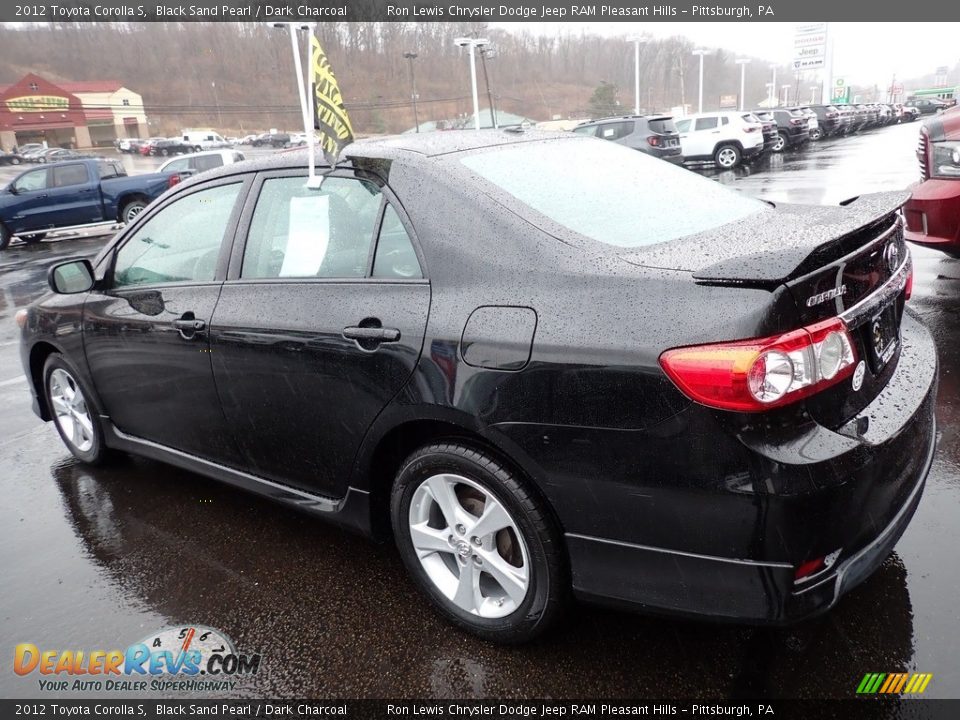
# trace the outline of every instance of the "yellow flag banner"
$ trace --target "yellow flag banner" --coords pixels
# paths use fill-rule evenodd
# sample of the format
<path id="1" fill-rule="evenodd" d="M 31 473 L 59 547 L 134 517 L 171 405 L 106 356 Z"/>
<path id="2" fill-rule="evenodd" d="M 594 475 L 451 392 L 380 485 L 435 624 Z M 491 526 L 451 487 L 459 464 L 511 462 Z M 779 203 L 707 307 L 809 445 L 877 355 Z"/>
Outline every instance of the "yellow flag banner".
<path id="1" fill-rule="evenodd" d="M 343 103 L 341 92 L 329 62 L 316 36 L 311 35 L 311 81 L 315 104 L 314 127 L 320 131 L 319 141 L 322 152 L 329 163 L 334 166 L 343 148 L 354 140 L 354 136 L 351 124 Z"/>

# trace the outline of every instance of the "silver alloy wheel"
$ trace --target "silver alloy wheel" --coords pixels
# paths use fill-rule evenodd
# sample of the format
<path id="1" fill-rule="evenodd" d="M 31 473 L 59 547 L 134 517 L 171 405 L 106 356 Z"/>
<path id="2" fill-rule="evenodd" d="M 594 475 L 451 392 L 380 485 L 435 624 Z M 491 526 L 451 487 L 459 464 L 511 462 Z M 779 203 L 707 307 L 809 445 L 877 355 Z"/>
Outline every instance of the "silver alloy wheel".
<path id="1" fill-rule="evenodd" d="M 409 510 L 409 531 L 412 544 L 425 573 L 437 589 L 460 609 L 483 618 L 502 618 L 517 610 L 526 598 L 530 582 L 530 563 L 528 550 L 517 524 L 503 504 L 485 487 L 463 476 L 445 473 L 429 477 L 418 486 L 412 497 Z"/>
<path id="2" fill-rule="evenodd" d="M 781 152 L 784 148 L 786 144 L 786 141 L 783 135 L 779 135 L 776 142 L 772 149 L 775 152 Z"/>
<path id="3" fill-rule="evenodd" d="M 57 425 L 63 434 L 79 452 L 88 452 L 93 446 L 94 438 L 93 421 L 83 394 L 75 379 L 63 368 L 56 368 L 51 373 L 49 379 L 49 393 Z"/>
<path id="4" fill-rule="evenodd" d="M 721 149 L 717 156 L 717 161 L 720 166 L 724 168 L 731 168 L 737 163 L 737 152 L 732 148 L 726 147 Z"/>
<path id="5" fill-rule="evenodd" d="M 141 203 L 136 203 L 125 210 L 125 222 L 129 223 L 139 215 L 145 208 Z"/>

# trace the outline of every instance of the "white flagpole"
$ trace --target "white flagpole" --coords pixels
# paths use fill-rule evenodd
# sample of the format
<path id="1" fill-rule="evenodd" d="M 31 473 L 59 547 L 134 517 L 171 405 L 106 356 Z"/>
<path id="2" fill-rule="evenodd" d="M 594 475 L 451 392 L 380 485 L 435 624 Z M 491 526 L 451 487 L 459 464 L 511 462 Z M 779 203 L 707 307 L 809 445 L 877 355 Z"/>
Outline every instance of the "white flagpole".
<path id="1" fill-rule="evenodd" d="M 308 34 L 305 53 L 308 71 L 305 77 L 306 94 L 308 99 L 307 104 L 307 112 L 305 118 L 305 129 L 307 141 L 309 162 L 309 171 L 307 187 L 313 189 L 318 189 L 321 185 L 323 178 L 315 175 L 315 131 L 314 127 L 315 93 L 310 81 L 312 76 L 312 42 L 315 29 L 315 23 L 310 23 L 305 26 Z"/>
<path id="2" fill-rule="evenodd" d="M 303 123 L 305 132 L 308 137 L 312 137 L 313 133 L 311 112 L 308 108 L 307 94 L 313 95 L 305 91 L 305 84 L 310 80 L 304 77 L 297 35 L 297 31 L 302 27 L 294 23 L 287 23 L 291 39 L 291 45 L 294 58 L 301 112 L 301 119 Z M 309 166 L 307 186 L 312 187 L 317 186 L 315 171 L 315 161 L 312 142 L 309 142 Z M 310 50 L 308 41 L 307 53 Z"/>

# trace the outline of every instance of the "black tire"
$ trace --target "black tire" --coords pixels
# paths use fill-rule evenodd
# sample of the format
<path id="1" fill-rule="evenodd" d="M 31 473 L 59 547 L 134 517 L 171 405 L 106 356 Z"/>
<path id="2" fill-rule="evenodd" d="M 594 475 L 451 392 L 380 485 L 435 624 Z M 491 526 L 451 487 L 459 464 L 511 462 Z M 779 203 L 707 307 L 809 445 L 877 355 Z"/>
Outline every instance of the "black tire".
<path id="1" fill-rule="evenodd" d="M 19 165 L 21 162 L 20 158 L 16 157 L 12 157 L 10 161 L 11 165 Z"/>
<path id="2" fill-rule="evenodd" d="M 714 154 L 714 161 L 717 167 L 723 170 L 730 170 L 735 168 L 740 165 L 742 157 L 741 149 L 733 144 L 725 143 L 716 148 Z"/>
<path id="3" fill-rule="evenodd" d="M 5 250 L 9 246 L 12 236 L 11 234 L 4 225 L 0 224 L 0 251 Z"/>
<path id="4" fill-rule="evenodd" d="M 76 457 L 87 464 L 98 464 L 106 460 L 108 455 L 99 414 L 92 399 L 93 395 L 81 380 L 78 371 L 60 353 L 52 353 L 47 359 L 43 369 L 43 386 L 42 391 L 57 431 L 67 448 Z M 90 421 L 90 447 L 82 447 L 65 431 L 64 422 L 58 418 L 52 396 L 51 381 L 55 371 L 63 372 L 72 382 L 75 391 L 79 392 Z"/>
<path id="5" fill-rule="evenodd" d="M 35 244 L 40 242 L 46 237 L 47 233 L 43 232 L 28 234 L 19 236 L 26 244 Z"/>
<path id="6" fill-rule="evenodd" d="M 771 148 L 772 152 L 777 153 L 783 152 L 787 149 L 788 145 L 788 140 L 786 134 L 782 132 L 778 132 L 778 139 L 776 144 Z"/>
<path id="7" fill-rule="evenodd" d="M 195 146 L 193 149 L 194 152 L 200 152 L 202 151 L 202 147 L 200 146 Z"/>
<path id="8" fill-rule="evenodd" d="M 810 139 L 815 141 L 819 140 L 823 137 L 823 133 L 820 129 L 810 130 Z"/>
<path id="9" fill-rule="evenodd" d="M 163 148 L 165 149 L 161 149 L 159 154 L 164 157 L 168 156 L 169 153 L 167 149 Z"/>
<path id="10" fill-rule="evenodd" d="M 147 206 L 146 202 L 142 200 L 132 200 L 123 207 L 120 218 L 123 223 L 128 224 L 132 222 Z"/>
<path id="11" fill-rule="evenodd" d="M 500 462 L 484 452 L 452 440 L 423 447 L 407 458 L 401 467 L 391 492 L 391 520 L 396 543 L 405 566 L 419 588 L 430 600 L 440 614 L 452 623 L 486 640 L 508 644 L 527 642 L 546 631 L 561 615 L 569 593 L 569 580 L 561 533 L 544 503 L 528 490 L 520 479 Z M 429 577 L 413 545 L 410 528 L 411 503 L 418 488 L 430 478 L 443 473 L 458 475 L 478 485 L 508 512 L 521 541 L 513 544 L 526 548 L 527 586 L 522 600 L 507 616 L 492 618 L 472 614 L 453 603 Z M 500 554 L 498 532 L 491 536 L 498 544 L 491 549 Z M 456 565 L 456 553 L 451 549 L 451 562 Z M 478 579 L 486 571 L 476 569 Z"/>

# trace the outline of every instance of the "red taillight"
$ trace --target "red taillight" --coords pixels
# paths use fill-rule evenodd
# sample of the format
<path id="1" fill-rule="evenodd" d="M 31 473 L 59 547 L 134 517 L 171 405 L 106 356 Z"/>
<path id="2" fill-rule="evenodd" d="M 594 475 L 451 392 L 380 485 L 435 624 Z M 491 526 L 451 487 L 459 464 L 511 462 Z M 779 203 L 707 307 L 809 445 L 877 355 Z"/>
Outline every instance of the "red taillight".
<path id="1" fill-rule="evenodd" d="M 804 562 L 797 567 L 795 573 L 795 582 L 798 582 L 818 572 L 825 567 L 825 559 L 821 557 Z"/>
<path id="2" fill-rule="evenodd" d="M 168 188 L 171 188 L 182 181 L 182 177 L 176 173 L 169 177 L 168 182 Z"/>
<path id="3" fill-rule="evenodd" d="M 660 365 L 679 389 L 692 400 L 711 407 L 742 412 L 758 412 L 788 404 L 809 396 L 835 384 L 851 374 L 856 364 L 856 353 L 846 326 L 840 318 L 834 318 L 784 334 L 760 339 L 677 348 L 666 351 L 660 357 Z"/>
<path id="4" fill-rule="evenodd" d="M 914 270 L 912 264 L 909 268 L 907 277 L 905 285 L 905 301 L 910 299 L 912 295 L 912 291 L 914 278 Z"/>
<path id="5" fill-rule="evenodd" d="M 660 137 L 653 135 L 647 137 L 647 141 L 651 146 L 658 147 L 660 144 Z"/>
<path id="6" fill-rule="evenodd" d="M 800 125 L 806 123 L 807 121 L 806 119 L 802 119 L 794 118 L 790 120 L 790 123 L 794 125 Z"/>
<path id="7" fill-rule="evenodd" d="M 760 126 L 752 125 L 746 125 L 744 128 L 745 132 L 749 133 L 754 132 L 761 129 L 761 127 Z"/>

